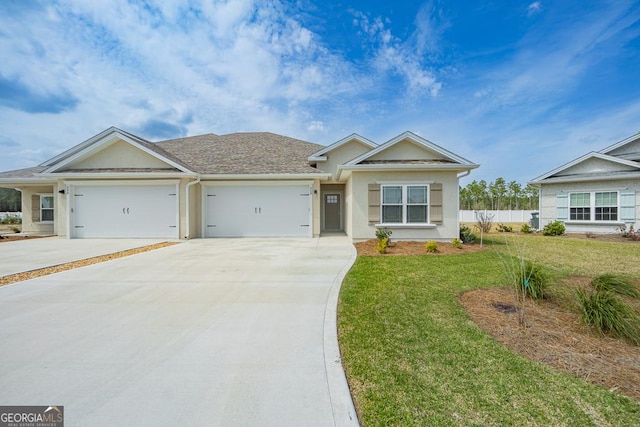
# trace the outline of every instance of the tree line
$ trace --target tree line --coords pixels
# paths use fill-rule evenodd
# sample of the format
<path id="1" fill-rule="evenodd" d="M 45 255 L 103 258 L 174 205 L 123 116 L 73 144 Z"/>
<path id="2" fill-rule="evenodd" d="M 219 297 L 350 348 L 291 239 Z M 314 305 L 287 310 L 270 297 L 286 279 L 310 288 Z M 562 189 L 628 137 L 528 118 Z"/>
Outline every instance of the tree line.
<path id="1" fill-rule="evenodd" d="M 507 183 L 503 178 L 499 177 L 495 181 L 488 183 L 484 180 L 477 181 L 475 180 L 465 186 L 460 188 L 460 209 L 467 210 L 534 210 L 538 209 L 538 199 L 539 193 L 537 188 L 528 184 L 524 186 L 514 181 Z"/>
<path id="2" fill-rule="evenodd" d="M 21 212 L 21 193 L 15 189 L 5 188 L 0 188 L 0 212 Z"/>

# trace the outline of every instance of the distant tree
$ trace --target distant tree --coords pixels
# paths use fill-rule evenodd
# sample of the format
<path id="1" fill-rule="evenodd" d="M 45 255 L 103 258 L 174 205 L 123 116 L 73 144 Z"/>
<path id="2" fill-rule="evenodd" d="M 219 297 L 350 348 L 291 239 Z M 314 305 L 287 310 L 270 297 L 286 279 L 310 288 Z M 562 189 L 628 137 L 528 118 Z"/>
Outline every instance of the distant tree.
<path id="1" fill-rule="evenodd" d="M 508 198 L 510 202 L 509 205 L 509 209 L 518 209 L 519 203 L 519 199 L 521 195 L 522 189 L 521 185 L 515 181 L 510 181 L 507 187 Z"/>
<path id="2" fill-rule="evenodd" d="M 538 208 L 538 189 L 528 184 L 524 187 L 515 181 L 507 182 L 500 177 L 489 184 L 484 180 L 477 181 L 475 180 L 460 188 L 460 205 L 461 209 L 477 210 L 502 209 L 527 209 L 529 210 Z"/>
<path id="3" fill-rule="evenodd" d="M 539 190 L 537 187 L 527 184 L 524 190 L 524 195 L 527 201 L 527 209 L 538 209 L 539 194 Z"/>
<path id="4" fill-rule="evenodd" d="M 490 191 L 492 198 L 492 208 L 495 209 L 500 210 L 502 206 L 502 202 L 507 192 L 506 183 L 503 178 L 500 177 L 490 184 Z"/>
<path id="5" fill-rule="evenodd" d="M 15 189 L 5 188 L 0 188 L 0 212 L 21 212 L 21 193 Z"/>

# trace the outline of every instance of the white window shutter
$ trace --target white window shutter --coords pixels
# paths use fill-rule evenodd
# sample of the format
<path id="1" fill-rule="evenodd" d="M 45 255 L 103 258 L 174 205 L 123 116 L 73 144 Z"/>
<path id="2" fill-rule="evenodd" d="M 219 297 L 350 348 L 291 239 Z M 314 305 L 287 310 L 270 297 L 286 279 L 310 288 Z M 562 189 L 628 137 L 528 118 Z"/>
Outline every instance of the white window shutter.
<path id="1" fill-rule="evenodd" d="M 564 193 L 557 194 L 557 199 L 556 204 L 557 208 L 556 219 L 559 221 L 567 221 L 569 218 L 569 211 L 568 204 L 569 200 L 568 198 L 568 194 Z"/>
<path id="2" fill-rule="evenodd" d="M 636 217 L 636 198 L 635 191 L 629 190 L 623 190 L 619 192 L 620 196 L 620 221 L 635 221 Z"/>

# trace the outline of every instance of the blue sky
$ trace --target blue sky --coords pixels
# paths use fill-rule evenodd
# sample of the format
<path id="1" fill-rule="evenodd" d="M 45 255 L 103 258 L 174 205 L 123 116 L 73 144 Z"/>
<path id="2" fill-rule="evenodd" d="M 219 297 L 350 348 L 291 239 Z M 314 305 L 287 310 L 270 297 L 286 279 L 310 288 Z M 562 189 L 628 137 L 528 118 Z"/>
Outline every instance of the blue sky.
<path id="1" fill-rule="evenodd" d="M 0 171 L 33 166 L 113 125 L 153 141 L 210 132 L 220 134 L 245 131 L 269 131 L 327 145 L 355 132 L 381 143 L 408 129 L 482 166 L 466 180 L 502 177 L 522 183 L 590 151 L 601 149 L 640 131 L 640 3 L 631 1 L 438 1 L 416 2 L 358 1 L 248 1 L 113 0 L 108 2 L 3 0 L 0 9 Z"/>

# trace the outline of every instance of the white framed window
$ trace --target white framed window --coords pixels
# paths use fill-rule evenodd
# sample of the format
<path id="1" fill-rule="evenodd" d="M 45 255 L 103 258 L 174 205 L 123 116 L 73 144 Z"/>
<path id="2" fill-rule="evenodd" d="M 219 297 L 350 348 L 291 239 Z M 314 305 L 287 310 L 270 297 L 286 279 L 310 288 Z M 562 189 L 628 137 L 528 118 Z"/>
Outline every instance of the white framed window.
<path id="1" fill-rule="evenodd" d="M 53 195 L 40 195 L 40 222 L 52 222 L 54 219 L 54 202 Z"/>
<path id="2" fill-rule="evenodd" d="M 618 221 L 619 203 L 619 195 L 617 191 L 605 191 L 601 192 L 591 192 L 569 193 L 569 221 Z"/>
<path id="3" fill-rule="evenodd" d="M 429 186 L 425 185 L 407 184 L 408 185 L 393 184 L 393 185 L 381 185 L 381 220 L 382 224 L 428 224 L 428 202 Z"/>

